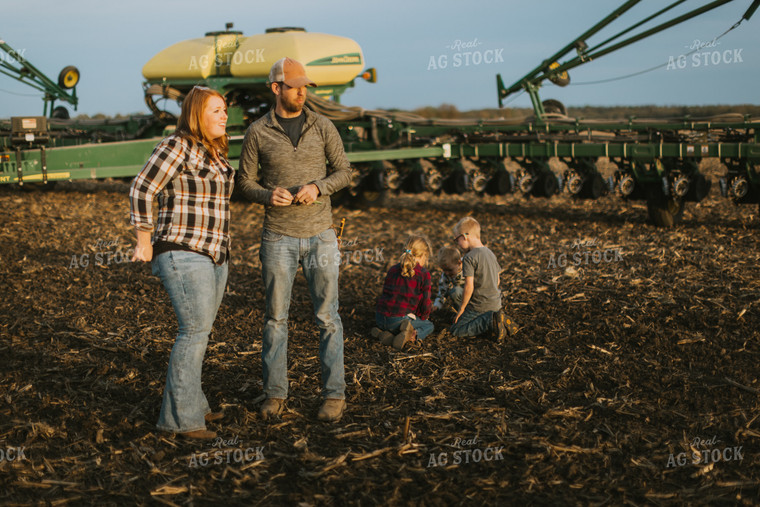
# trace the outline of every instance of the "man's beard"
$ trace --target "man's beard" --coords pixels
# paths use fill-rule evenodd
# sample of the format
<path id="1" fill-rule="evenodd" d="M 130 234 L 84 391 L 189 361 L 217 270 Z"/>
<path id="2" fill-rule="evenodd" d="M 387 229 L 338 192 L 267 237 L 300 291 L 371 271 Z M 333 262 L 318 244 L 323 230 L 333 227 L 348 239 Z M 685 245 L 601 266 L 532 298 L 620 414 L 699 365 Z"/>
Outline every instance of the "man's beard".
<path id="1" fill-rule="evenodd" d="M 285 111 L 289 113 L 300 113 L 304 105 L 295 101 L 291 102 L 281 98 L 280 100 L 280 104 Z"/>

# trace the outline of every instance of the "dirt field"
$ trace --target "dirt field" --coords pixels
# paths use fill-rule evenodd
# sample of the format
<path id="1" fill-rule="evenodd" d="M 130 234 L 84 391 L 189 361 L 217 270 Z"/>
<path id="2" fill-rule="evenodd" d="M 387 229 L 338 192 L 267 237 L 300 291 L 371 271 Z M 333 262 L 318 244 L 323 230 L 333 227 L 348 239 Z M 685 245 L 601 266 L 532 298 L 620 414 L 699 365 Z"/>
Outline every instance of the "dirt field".
<path id="1" fill-rule="evenodd" d="M 224 408 L 225 420 L 209 426 L 225 441 L 192 444 L 155 429 L 176 321 L 166 293 L 147 265 L 125 262 L 133 241 L 124 182 L 64 184 L 52 192 L 22 192 L 1 186 L 0 343 L 0 503 L 5 505 L 126 504 L 213 505 L 450 505 L 571 504 L 584 505 L 755 504 L 760 501 L 760 406 L 758 399 L 760 265 L 757 206 L 734 207 L 716 193 L 699 205 L 689 204 L 681 226 L 665 231 L 646 224 L 646 204 L 607 197 L 595 202 L 552 199 L 441 197 L 431 206 L 429 195 L 394 197 L 386 210 L 334 209 L 335 224 L 347 217 L 344 249 L 352 261 L 342 268 L 340 298 L 345 340 L 348 412 L 337 425 L 316 421 L 320 386 L 316 331 L 303 276 L 298 277 L 291 307 L 289 362 L 290 398 L 280 421 L 263 422 L 258 413 L 262 393 L 260 351 L 264 301 L 258 256 L 263 209 L 239 201 L 233 204 L 234 247 L 229 282 L 204 363 L 204 389 L 214 409 Z M 450 316 L 434 314 L 436 329 L 421 349 L 398 353 L 375 342 L 369 333 L 383 277 L 409 233 L 427 233 L 436 249 L 451 238 L 450 227 L 468 213 L 483 224 L 483 239 L 500 260 L 505 307 L 521 329 L 502 346 L 486 339 L 454 339 L 445 331 Z"/>

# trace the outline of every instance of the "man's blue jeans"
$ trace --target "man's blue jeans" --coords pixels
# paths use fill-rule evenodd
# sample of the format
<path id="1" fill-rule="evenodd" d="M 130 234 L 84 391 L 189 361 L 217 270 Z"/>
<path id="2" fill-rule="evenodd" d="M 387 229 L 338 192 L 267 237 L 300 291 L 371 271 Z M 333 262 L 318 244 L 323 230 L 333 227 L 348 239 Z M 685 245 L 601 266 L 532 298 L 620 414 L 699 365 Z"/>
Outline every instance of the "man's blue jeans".
<path id="1" fill-rule="evenodd" d="M 211 411 L 201 385 L 202 364 L 210 333 L 225 290 L 228 272 L 228 263 L 218 266 L 207 256 L 199 253 L 186 251 L 167 251 L 155 257 L 152 262 L 153 274 L 158 275 L 169 295 L 178 321 L 178 334 L 171 352 L 162 404 L 157 427 L 162 430 L 176 432 L 185 432 L 205 429 L 204 416 Z"/>
<path id="2" fill-rule="evenodd" d="M 469 336 L 477 336 L 493 329 L 493 311 L 488 311 L 480 313 L 472 309 L 468 306 L 455 324 L 450 327 L 450 333 L 454 336 L 464 337 Z"/>
<path id="3" fill-rule="evenodd" d="M 417 331 L 417 339 L 421 341 L 433 332 L 434 326 L 432 322 L 428 320 L 416 319 L 411 319 L 405 316 L 397 317 L 388 317 L 376 312 L 376 323 L 379 328 L 385 331 L 392 332 L 397 332 L 404 320 L 408 320 L 412 322 L 412 327 Z"/>
<path id="4" fill-rule="evenodd" d="M 266 307 L 262 349 L 262 361 L 265 393 L 270 398 L 286 399 L 288 392 L 287 368 L 288 316 L 292 287 L 299 264 L 301 265 L 309 288 L 317 325 L 320 331 L 319 344 L 323 398 L 345 399 L 343 327 L 338 311 L 338 285 L 340 257 L 335 233 L 331 228 L 309 238 L 297 238 L 274 233 L 265 229 L 262 235 L 260 257 L 266 294 Z"/>

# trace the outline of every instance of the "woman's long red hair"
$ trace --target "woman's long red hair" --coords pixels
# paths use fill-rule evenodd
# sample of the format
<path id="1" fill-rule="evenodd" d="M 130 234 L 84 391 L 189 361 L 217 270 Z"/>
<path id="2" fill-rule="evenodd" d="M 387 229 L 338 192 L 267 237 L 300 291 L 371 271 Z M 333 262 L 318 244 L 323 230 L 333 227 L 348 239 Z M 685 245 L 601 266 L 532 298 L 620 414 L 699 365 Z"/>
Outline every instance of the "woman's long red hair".
<path id="1" fill-rule="evenodd" d="M 206 148 L 214 157 L 220 154 L 225 157 L 228 155 L 228 136 L 224 135 L 215 139 L 210 138 L 203 122 L 203 115 L 207 104 L 211 97 L 215 96 L 221 98 L 224 102 L 224 97 L 217 91 L 207 87 L 195 86 L 186 96 L 183 102 L 182 107 L 181 114 L 178 120 L 176 133 L 180 136 L 191 140 L 197 143 L 203 144 Z"/>

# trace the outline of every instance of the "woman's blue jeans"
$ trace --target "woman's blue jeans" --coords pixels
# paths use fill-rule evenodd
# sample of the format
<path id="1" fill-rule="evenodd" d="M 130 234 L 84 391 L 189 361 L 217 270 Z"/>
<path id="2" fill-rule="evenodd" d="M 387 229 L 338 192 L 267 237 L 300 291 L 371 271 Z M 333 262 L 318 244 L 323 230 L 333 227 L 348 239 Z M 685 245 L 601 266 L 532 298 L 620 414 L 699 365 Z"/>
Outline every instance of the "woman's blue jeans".
<path id="1" fill-rule="evenodd" d="M 376 322 L 378 327 L 384 331 L 393 332 L 397 332 L 404 320 L 408 320 L 411 321 L 412 327 L 417 331 L 417 339 L 421 341 L 433 332 L 434 326 L 430 320 L 414 319 L 405 316 L 397 317 L 388 317 L 376 312 Z"/>
<path id="2" fill-rule="evenodd" d="M 153 274 L 158 275 L 169 295 L 178 321 L 178 334 L 171 352 L 162 404 L 157 427 L 162 430 L 180 433 L 205 429 L 204 416 L 211 411 L 201 385 L 202 364 L 212 326 L 224 293 L 228 272 L 228 263 L 218 266 L 207 256 L 199 253 L 179 250 L 164 252 L 152 260 Z"/>
<path id="3" fill-rule="evenodd" d="M 286 399 L 288 392 L 287 367 L 288 316 L 293 284 L 299 265 L 301 266 L 309 288 L 316 321 L 319 331 L 319 356 L 321 365 L 322 395 L 325 399 L 345 399 L 343 327 L 338 311 L 338 287 L 340 256 L 335 232 L 330 228 L 317 235 L 307 238 L 297 238 L 275 233 L 264 229 L 260 251 L 260 259 L 262 263 L 262 275 L 266 293 L 266 306 L 262 348 L 262 362 L 264 390 L 269 398 Z"/>

